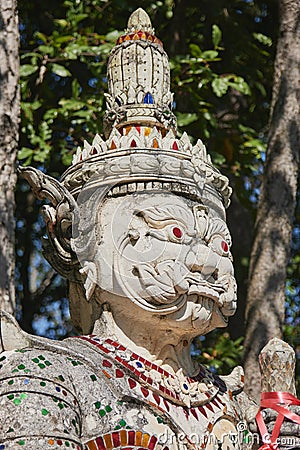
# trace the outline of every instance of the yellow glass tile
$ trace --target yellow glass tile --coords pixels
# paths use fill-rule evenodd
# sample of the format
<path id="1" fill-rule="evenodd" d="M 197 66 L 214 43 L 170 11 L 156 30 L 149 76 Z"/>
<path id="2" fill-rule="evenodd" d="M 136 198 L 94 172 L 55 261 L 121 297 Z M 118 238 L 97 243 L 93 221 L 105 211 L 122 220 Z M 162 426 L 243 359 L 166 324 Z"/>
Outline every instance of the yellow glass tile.
<path id="1" fill-rule="evenodd" d="M 120 442 L 122 446 L 128 445 L 127 444 L 127 431 L 125 430 L 120 430 Z"/>
<path id="2" fill-rule="evenodd" d="M 159 146 L 156 138 L 153 139 L 153 145 L 152 143 L 153 148 L 159 148 Z"/>
<path id="3" fill-rule="evenodd" d="M 147 448 L 150 437 L 150 435 L 146 433 L 143 434 L 142 443 L 142 447 Z"/>
<path id="4" fill-rule="evenodd" d="M 113 444 L 112 439 L 110 434 L 107 434 L 103 436 L 104 442 L 105 440 L 106 448 L 108 450 L 109 450 L 113 448 Z"/>
<path id="5" fill-rule="evenodd" d="M 135 445 L 137 446 L 141 446 L 142 438 L 142 432 L 138 431 L 136 431 L 135 438 Z"/>
<path id="6" fill-rule="evenodd" d="M 111 378 L 111 375 L 107 372 L 104 370 L 102 370 L 103 374 L 109 379 Z"/>
<path id="7" fill-rule="evenodd" d="M 126 41 L 130 40 L 130 39 L 129 35 L 126 35 L 124 39 Z"/>
<path id="8" fill-rule="evenodd" d="M 110 148 L 111 150 L 116 149 L 116 145 L 114 141 L 113 140 L 110 146 Z"/>
<path id="9" fill-rule="evenodd" d="M 49 439 L 48 442 L 49 445 L 54 445 L 54 440 L 53 439 Z"/>
<path id="10" fill-rule="evenodd" d="M 144 127 L 144 136 L 149 136 L 151 132 L 151 128 L 149 127 Z"/>
<path id="11" fill-rule="evenodd" d="M 94 440 L 90 441 L 85 445 L 87 445 L 89 450 L 97 450 L 98 448 L 96 445 Z"/>
<path id="12" fill-rule="evenodd" d="M 132 128 L 131 126 L 126 126 L 126 135 L 128 135 Z"/>
<path id="13" fill-rule="evenodd" d="M 133 40 L 138 40 L 139 38 L 138 34 L 134 34 Z"/>

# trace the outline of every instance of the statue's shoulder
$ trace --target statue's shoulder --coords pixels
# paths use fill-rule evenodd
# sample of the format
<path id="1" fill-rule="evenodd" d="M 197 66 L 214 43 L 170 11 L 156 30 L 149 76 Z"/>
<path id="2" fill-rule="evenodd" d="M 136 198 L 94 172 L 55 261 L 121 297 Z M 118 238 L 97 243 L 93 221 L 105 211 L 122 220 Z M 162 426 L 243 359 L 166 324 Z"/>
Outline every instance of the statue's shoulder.
<path id="1" fill-rule="evenodd" d="M 73 351 L 71 346 L 66 345 L 65 341 L 57 341 L 38 336 L 31 335 L 23 331 L 15 319 L 8 312 L 0 311 L 0 351 L 0 375 L 2 380 L 10 374 L 13 376 L 24 376 L 29 373 L 32 377 L 41 375 L 50 379 L 64 379 L 72 382 L 72 363 L 76 358 L 76 349 Z"/>

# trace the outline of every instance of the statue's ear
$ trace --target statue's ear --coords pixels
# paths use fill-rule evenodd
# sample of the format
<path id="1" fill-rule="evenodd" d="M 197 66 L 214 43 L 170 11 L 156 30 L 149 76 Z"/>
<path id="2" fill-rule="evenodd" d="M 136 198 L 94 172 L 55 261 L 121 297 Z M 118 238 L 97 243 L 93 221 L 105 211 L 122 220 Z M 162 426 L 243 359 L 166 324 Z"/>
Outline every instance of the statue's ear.
<path id="1" fill-rule="evenodd" d="M 48 238 L 43 239 L 43 253 L 45 257 L 54 269 L 64 277 L 72 281 L 81 281 L 81 276 L 79 272 L 80 265 L 76 255 L 71 248 L 72 226 L 78 214 L 78 207 L 74 198 L 60 182 L 53 178 L 32 167 L 19 167 L 18 170 L 22 178 L 28 181 L 34 194 L 37 198 L 42 200 L 46 199 L 50 201 L 51 205 L 43 205 L 42 212 L 46 223 Z"/>

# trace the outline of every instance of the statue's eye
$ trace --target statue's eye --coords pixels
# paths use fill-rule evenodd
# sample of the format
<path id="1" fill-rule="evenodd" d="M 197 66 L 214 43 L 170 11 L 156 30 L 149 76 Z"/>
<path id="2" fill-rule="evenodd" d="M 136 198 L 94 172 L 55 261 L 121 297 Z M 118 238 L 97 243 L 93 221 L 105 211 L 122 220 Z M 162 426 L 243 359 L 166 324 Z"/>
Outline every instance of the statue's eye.
<path id="1" fill-rule="evenodd" d="M 228 253 L 229 249 L 229 245 L 228 244 L 226 241 L 222 240 L 221 243 L 221 247 L 224 252 L 224 253 Z"/>
<path id="2" fill-rule="evenodd" d="M 181 239 L 183 235 L 183 230 L 182 232 L 181 228 L 177 227 L 173 227 L 172 229 L 172 233 L 176 238 Z"/>
<path id="3" fill-rule="evenodd" d="M 230 248 L 228 242 L 224 240 L 221 236 L 217 236 L 213 238 L 210 245 L 212 245 L 211 246 L 215 252 L 222 256 L 227 256 L 229 253 Z"/>

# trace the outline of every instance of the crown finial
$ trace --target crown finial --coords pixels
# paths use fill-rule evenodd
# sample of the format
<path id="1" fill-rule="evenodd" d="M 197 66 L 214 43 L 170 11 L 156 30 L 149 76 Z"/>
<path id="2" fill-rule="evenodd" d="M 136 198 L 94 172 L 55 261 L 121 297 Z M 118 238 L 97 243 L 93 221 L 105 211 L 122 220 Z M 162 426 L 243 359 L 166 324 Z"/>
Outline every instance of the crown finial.
<path id="1" fill-rule="evenodd" d="M 129 18 L 126 32 L 142 31 L 146 31 L 152 34 L 154 33 L 150 19 L 148 15 L 142 8 L 139 8 L 133 12 Z"/>

